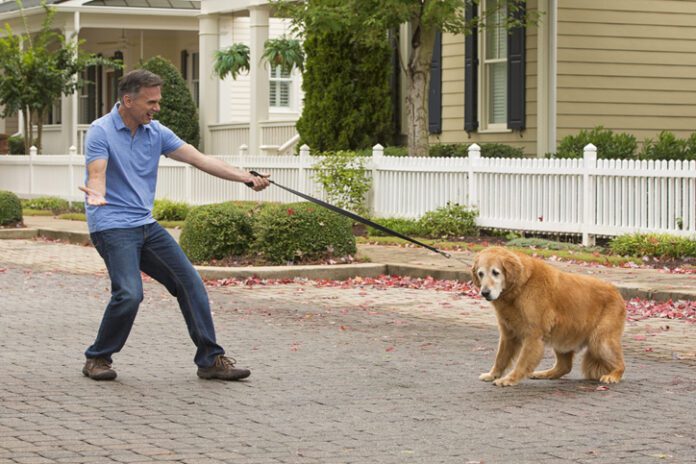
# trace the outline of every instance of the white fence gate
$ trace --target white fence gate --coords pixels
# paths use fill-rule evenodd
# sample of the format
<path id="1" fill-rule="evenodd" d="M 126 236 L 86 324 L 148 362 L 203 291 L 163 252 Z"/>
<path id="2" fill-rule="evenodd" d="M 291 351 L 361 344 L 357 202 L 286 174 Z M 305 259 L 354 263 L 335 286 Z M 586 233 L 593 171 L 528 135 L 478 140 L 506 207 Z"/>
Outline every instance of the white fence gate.
<path id="1" fill-rule="evenodd" d="M 583 159 L 568 160 L 480 158 L 480 147 L 474 144 L 470 148 L 468 158 L 414 158 L 384 157 L 382 146 L 376 146 L 368 166 L 373 176 L 373 190 L 369 199 L 371 212 L 378 217 L 418 217 L 449 202 L 475 206 L 478 210 L 480 227 L 531 231 L 582 234 L 584 243 L 589 244 L 595 235 L 608 236 L 637 232 L 659 232 L 696 237 L 696 161 L 655 161 L 597 160 L 595 146 L 587 145 Z M 85 168 L 83 155 L 59 155 L 0 156 L 0 189 L 12 191 L 25 198 L 51 195 L 80 202 L 83 197 L 76 187 L 83 182 Z M 260 193 L 254 192 L 243 185 L 215 178 L 184 164 L 167 159 L 161 159 L 156 197 L 196 204 L 202 204 L 234 200 L 293 202 L 299 199 L 284 190 L 272 187 Z M 300 156 L 218 156 L 223 160 L 236 166 L 270 173 L 276 182 L 312 195 L 325 196 L 313 177 L 313 168 L 316 158 L 311 158 L 308 147 L 303 147 Z"/>

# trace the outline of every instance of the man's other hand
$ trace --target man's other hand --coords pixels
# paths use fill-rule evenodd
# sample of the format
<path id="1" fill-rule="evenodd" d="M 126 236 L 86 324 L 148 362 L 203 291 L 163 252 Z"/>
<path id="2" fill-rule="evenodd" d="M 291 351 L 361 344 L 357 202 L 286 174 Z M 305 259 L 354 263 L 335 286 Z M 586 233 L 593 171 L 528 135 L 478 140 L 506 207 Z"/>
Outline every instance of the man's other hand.
<path id="1" fill-rule="evenodd" d="M 85 186 L 79 186 L 78 188 L 82 191 L 86 193 L 87 204 L 93 206 L 102 206 L 108 204 L 104 197 L 101 193 L 95 190 Z"/>

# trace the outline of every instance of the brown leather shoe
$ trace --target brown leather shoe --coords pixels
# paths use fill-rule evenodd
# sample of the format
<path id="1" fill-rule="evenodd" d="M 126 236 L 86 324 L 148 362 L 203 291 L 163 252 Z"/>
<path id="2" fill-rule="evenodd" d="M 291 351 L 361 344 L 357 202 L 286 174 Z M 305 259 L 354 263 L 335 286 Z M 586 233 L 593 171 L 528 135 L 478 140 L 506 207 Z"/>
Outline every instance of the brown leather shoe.
<path id="1" fill-rule="evenodd" d="M 249 377 L 251 373 L 248 369 L 238 368 L 234 368 L 235 360 L 225 356 L 221 355 L 216 358 L 214 365 L 210 367 L 199 367 L 197 373 L 198 377 L 202 379 L 238 380 L 239 380 Z"/>
<path id="2" fill-rule="evenodd" d="M 94 380 L 114 380 L 117 376 L 116 371 L 111 368 L 111 364 L 106 360 L 102 358 L 88 358 L 81 372 L 86 376 Z"/>

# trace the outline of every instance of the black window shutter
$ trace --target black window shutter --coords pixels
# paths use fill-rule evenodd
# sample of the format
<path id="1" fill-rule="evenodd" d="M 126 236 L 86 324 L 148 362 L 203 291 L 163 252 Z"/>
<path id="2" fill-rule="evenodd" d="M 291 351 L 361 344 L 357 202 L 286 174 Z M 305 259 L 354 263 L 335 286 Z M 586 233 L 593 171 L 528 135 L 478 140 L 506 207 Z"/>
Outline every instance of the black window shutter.
<path id="1" fill-rule="evenodd" d="M 436 34 L 430 71 L 430 77 L 428 103 L 428 110 L 429 132 L 432 134 L 440 134 L 442 131 L 442 32 L 437 31 Z"/>
<path id="2" fill-rule="evenodd" d="M 188 54 L 187 50 L 182 50 L 180 54 L 180 58 L 181 64 L 180 68 L 181 70 L 181 74 L 184 80 L 187 81 L 188 79 L 188 58 L 189 54 Z"/>
<path id="3" fill-rule="evenodd" d="M 526 31 L 525 27 L 511 29 L 508 35 L 508 100 L 507 104 L 508 114 L 508 119 L 507 124 L 509 129 L 518 130 L 523 130 L 525 127 L 525 66 L 526 62 L 525 51 Z M 524 18 L 524 3 L 520 3 L 520 9 L 510 13 L 517 20 Z"/>
<path id="4" fill-rule="evenodd" d="M 465 68 L 464 85 L 465 89 L 464 96 L 464 129 L 468 132 L 476 131 L 479 125 L 478 122 L 477 94 L 478 88 L 478 34 L 477 28 L 474 28 L 471 33 L 465 36 Z M 474 5 L 469 4 L 466 8 L 465 13 L 467 23 L 476 17 Z"/>

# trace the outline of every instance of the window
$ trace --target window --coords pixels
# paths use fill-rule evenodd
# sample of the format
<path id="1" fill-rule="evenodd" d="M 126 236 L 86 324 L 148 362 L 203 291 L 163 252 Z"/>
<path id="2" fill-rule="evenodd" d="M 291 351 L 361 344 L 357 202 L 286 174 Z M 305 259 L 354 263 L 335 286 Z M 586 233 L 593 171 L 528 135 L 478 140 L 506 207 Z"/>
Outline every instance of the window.
<path id="1" fill-rule="evenodd" d="M 271 107 L 282 108 L 290 108 L 290 103 L 292 79 L 290 72 L 283 72 L 280 66 L 276 66 L 274 69 L 272 67 L 270 79 L 269 103 Z"/>
<path id="2" fill-rule="evenodd" d="M 481 69 L 481 120 L 484 125 L 483 129 L 507 129 L 508 81 L 508 42 L 507 31 L 505 27 L 505 19 L 507 15 L 506 3 L 497 0 L 487 0 L 482 4 L 487 24 L 483 31 L 481 56 L 483 57 Z"/>
<path id="3" fill-rule="evenodd" d="M 506 0 L 481 0 L 481 5 L 467 4 L 465 11 L 467 21 L 472 21 L 479 15 L 485 19 L 488 26 L 465 36 L 464 81 L 464 129 L 469 133 L 480 130 L 494 132 L 525 129 L 526 111 L 526 32 L 524 25 L 506 30 L 506 17 L 522 22 L 525 15 L 526 5 L 524 1 L 518 2 L 514 11 L 508 11 Z"/>

